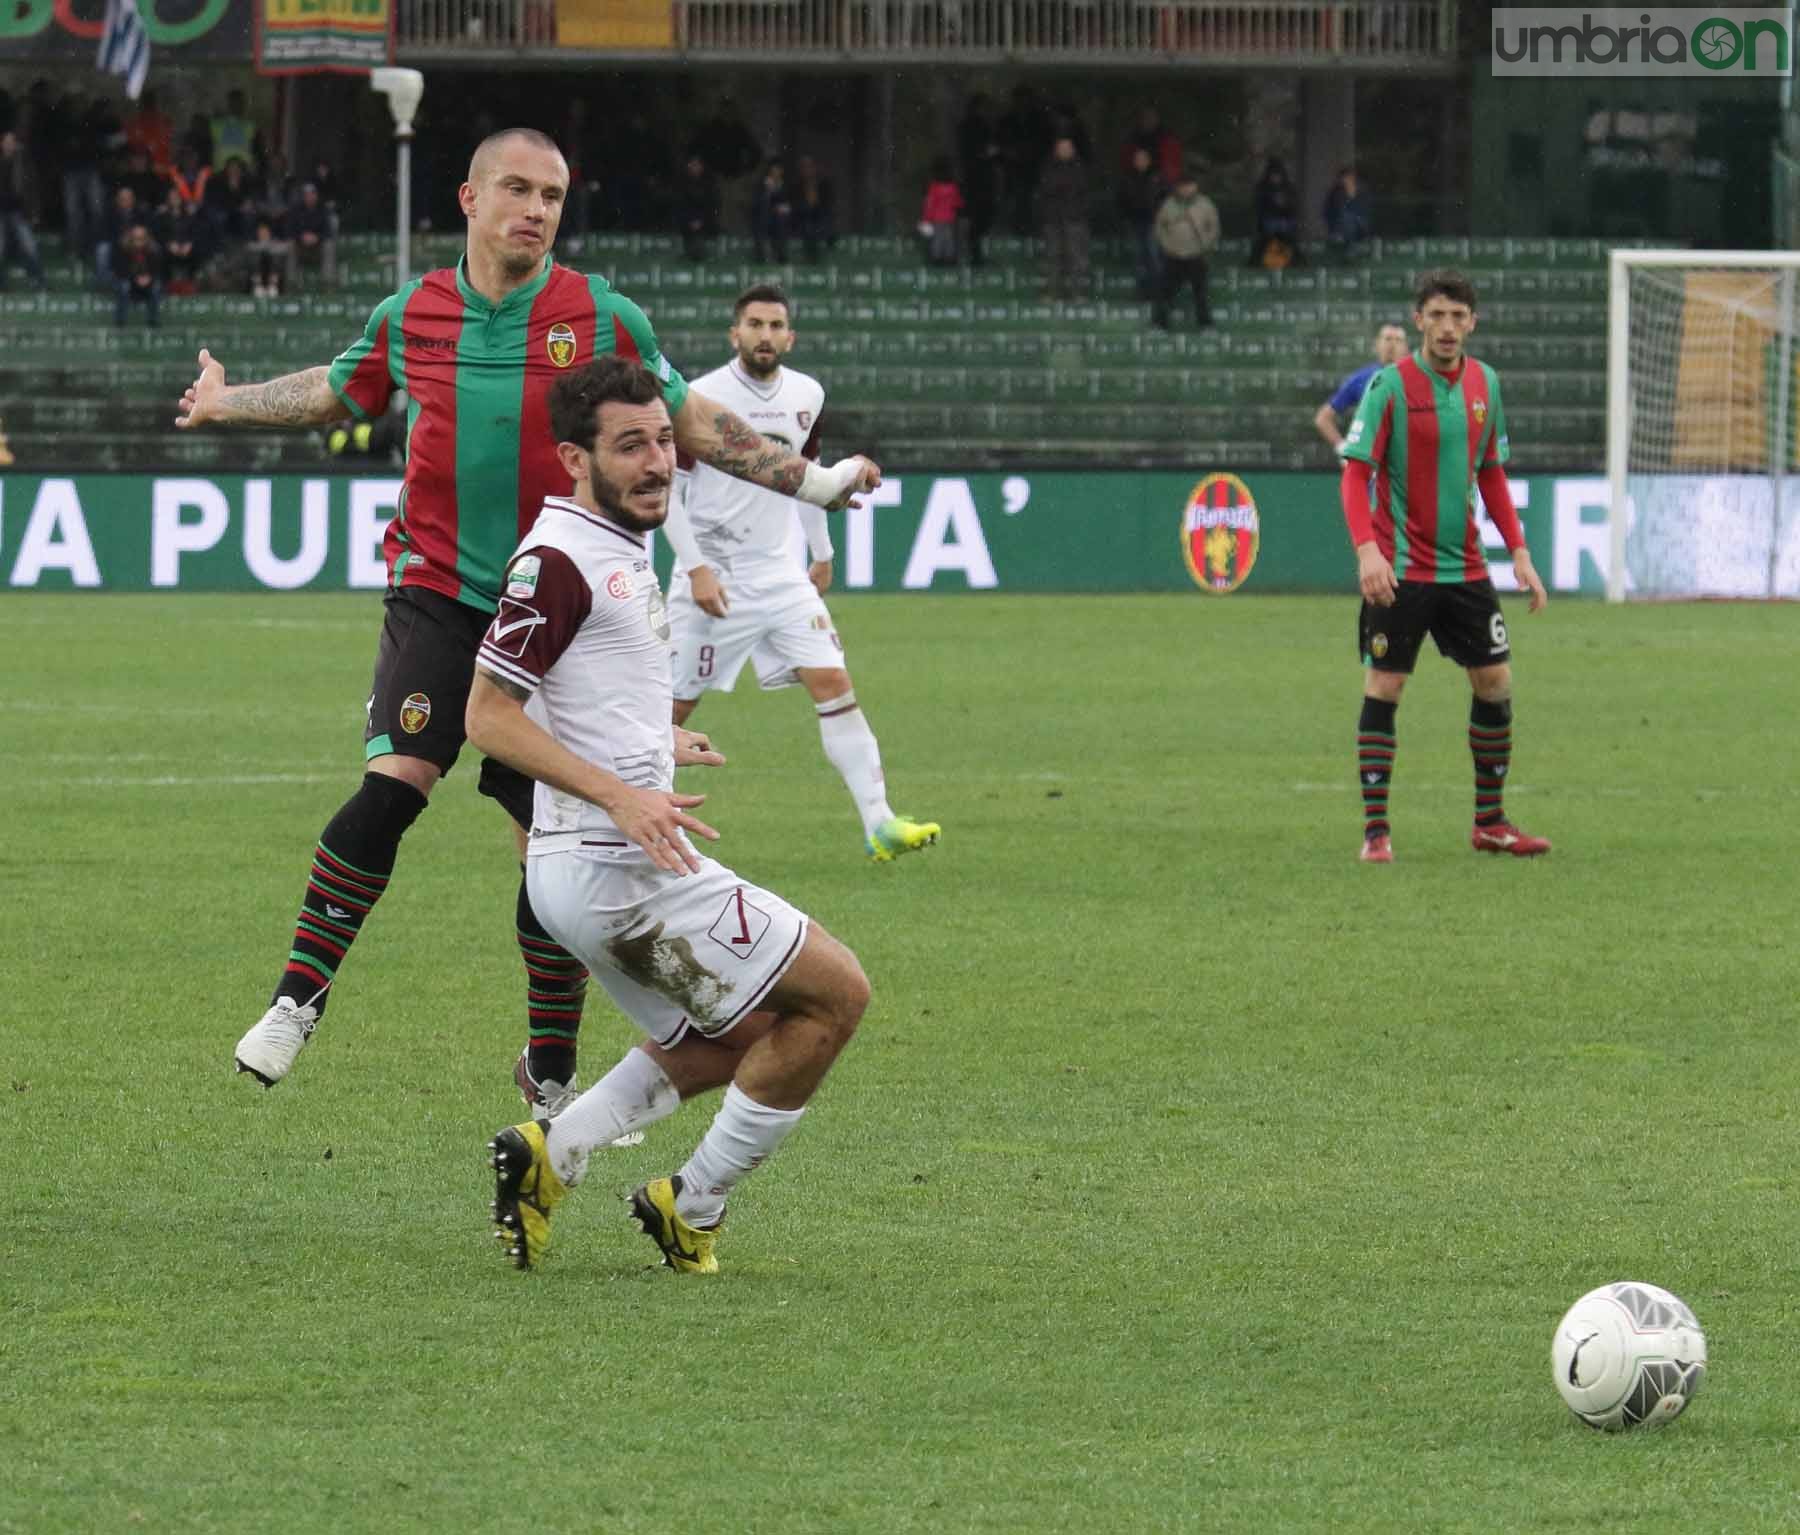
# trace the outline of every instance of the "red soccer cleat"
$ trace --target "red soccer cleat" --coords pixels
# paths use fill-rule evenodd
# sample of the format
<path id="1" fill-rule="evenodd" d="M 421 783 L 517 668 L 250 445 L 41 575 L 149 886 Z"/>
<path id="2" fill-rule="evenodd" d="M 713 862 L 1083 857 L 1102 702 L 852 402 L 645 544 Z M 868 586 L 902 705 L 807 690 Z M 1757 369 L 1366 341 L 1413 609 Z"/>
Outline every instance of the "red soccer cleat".
<path id="1" fill-rule="evenodd" d="M 1390 838 L 1387 834 L 1379 834 L 1365 839 L 1359 856 L 1362 862 L 1387 864 L 1393 862 L 1393 855 Z"/>
<path id="2" fill-rule="evenodd" d="M 1505 853 L 1517 857 L 1531 857 L 1549 853 L 1552 845 L 1549 840 L 1524 833 L 1512 824 L 1503 821 L 1492 825 L 1474 825 L 1471 835 L 1471 845 L 1474 850 L 1493 853 Z"/>

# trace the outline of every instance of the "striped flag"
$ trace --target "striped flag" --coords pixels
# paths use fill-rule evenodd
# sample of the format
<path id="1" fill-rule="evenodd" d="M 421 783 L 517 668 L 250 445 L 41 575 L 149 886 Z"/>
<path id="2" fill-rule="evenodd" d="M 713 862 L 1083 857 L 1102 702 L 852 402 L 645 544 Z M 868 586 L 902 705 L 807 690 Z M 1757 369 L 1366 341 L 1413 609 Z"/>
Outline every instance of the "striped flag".
<path id="1" fill-rule="evenodd" d="M 107 0 L 104 25 L 99 46 L 97 64 L 101 72 L 125 77 L 128 97 L 135 101 L 142 91 L 148 72 L 150 52 L 149 36 L 135 0 Z"/>

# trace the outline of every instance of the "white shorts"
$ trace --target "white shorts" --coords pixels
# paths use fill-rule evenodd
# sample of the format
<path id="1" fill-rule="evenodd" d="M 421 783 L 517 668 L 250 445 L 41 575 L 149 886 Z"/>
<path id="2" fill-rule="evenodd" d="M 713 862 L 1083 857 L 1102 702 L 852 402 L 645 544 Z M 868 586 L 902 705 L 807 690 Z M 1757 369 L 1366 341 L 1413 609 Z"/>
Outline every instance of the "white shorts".
<path id="1" fill-rule="evenodd" d="M 672 1047 L 691 1028 L 705 1037 L 720 1037 L 756 1008 L 791 965 L 804 943 L 809 918 L 777 895 L 741 881 L 730 869 L 702 855 L 700 872 L 677 876 L 658 869 L 639 848 L 575 850 L 540 854 L 527 859 L 527 886 L 533 908 L 545 929 L 584 964 L 620 1009 L 659 1046 Z"/>
<path id="2" fill-rule="evenodd" d="M 746 662 L 754 656 L 757 680 L 765 690 L 794 684 L 796 668 L 839 669 L 845 665 L 842 646 L 824 601 L 803 573 L 775 584 L 751 584 L 727 574 L 721 577 L 731 607 L 723 619 L 707 615 L 694 602 L 686 578 L 673 582 L 668 604 L 671 633 L 671 675 L 675 699 L 694 700 L 708 689 L 730 691 Z"/>

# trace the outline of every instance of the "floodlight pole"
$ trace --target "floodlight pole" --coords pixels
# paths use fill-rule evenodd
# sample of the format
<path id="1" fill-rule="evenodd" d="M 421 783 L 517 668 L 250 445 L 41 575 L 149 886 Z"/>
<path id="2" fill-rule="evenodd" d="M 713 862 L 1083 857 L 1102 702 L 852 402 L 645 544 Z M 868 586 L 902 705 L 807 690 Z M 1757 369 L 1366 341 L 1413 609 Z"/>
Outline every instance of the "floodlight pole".
<path id="1" fill-rule="evenodd" d="M 410 276 L 410 184 L 413 119 L 423 92 L 424 80 L 420 71 L 400 68 L 377 68 L 370 72 L 370 86 L 386 96 L 394 122 L 397 162 L 395 287 L 403 286 Z"/>
<path id="2" fill-rule="evenodd" d="M 410 163 L 413 132 L 408 124 L 404 127 L 397 126 L 395 132 L 397 152 L 396 245 L 395 288 L 403 286 L 410 279 Z"/>

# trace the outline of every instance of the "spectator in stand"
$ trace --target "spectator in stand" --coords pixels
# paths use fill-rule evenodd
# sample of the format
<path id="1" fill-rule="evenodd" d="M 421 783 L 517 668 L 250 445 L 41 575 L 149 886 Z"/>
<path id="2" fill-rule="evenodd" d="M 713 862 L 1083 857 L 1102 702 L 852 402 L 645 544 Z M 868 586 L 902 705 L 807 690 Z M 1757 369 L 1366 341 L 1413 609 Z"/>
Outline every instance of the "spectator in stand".
<path id="1" fill-rule="evenodd" d="M 616 129 L 609 124 L 606 150 L 593 161 L 601 170 L 601 206 L 615 228 L 634 231 L 651 227 L 652 199 L 668 190 L 664 170 L 668 162 L 664 138 L 653 130 L 644 111 L 634 109 Z"/>
<path id="2" fill-rule="evenodd" d="M 1133 171 L 1135 153 L 1141 149 L 1148 153 L 1151 167 L 1162 180 L 1165 190 L 1175 184 L 1184 169 L 1182 147 L 1177 137 L 1163 126 L 1156 107 L 1146 106 L 1140 110 L 1133 127 L 1124 140 L 1121 153 L 1121 168 L 1128 176 Z"/>
<path id="3" fill-rule="evenodd" d="M 793 208 L 791 196 L 785 181 L 785 165 L 779 158 L 768 163 L 754 196 L 751 211 L 751 229 L 755 262 L 767 262 L 772 254 L 775 263 L 787 263 Z"/>
<path id="4" fill-rule="evenodd" d="M 160 111 L 156 91 L 146 89 L 140 98 L 135 111 L 125 119 L 124 128 L 127 146 L 131 149 L 140 150 L 145 154 L 148 165 L 160 175 L 167 176 L 175 164 L 173 120 Z"/>
<path id="5" fill-rule="evenodd" d="M 1005 157 L 990 115 L 989 99 L 979 93 L 971 99 L 958 128 L 958 146 L 962 183 L 965 194 L 970 264 L 976 268 L 985 264 L 983 244 L 994 224 L 1004 191 Z"/>
<path id="6" fill-rule="evenodd" d="M 1339 171 L 1325 202 L 1324 215 L 1330 249 L 1339 260 L 1352 260 L 1373 235 L 1372 208 L 1355 166 L 1347 165 Z"/>
<path id="7" fill-rule="evenodd" d="M 256 213 L 245 161 L 234 158 L 227 162 L 222 172 L 213 176 L 207 186 L 202 208 L 212 225 L 217 243 L 221 245 L 240 244 L 249 239 L 254 230 Z"/>
<path id="8" fill-rule="evenodd" d="M 131 303 L 143 303 L 146 307 L 149 327 L 153 329 L 159 326 L 159 308 L 162 291 L 162 253 L 141 221 L 132 224 L 111 251 L 111 273 L 116 292 L 115 326 L 125 328 Z"/>
<path id="9" fill-rule="evenodd" d="M 1218 249 L 1221 223 L 1214 203 L 1200 191 L 1197 169 L 1185 166 L 1174 189 L 1156 214 L 1155 233 L 1164 263 L 1163 287 L 1153 313 L 1153 323 L 1164 330 L 1170 328 L 1173 301 L 1184 284 L 1192 288 L 1198 328 L 1207 328 L 1213 323 L 1210 310 L 1207 257 Z"/>
<path id="10" fill-rule="evenodd" d="M 341 233 L 340 220 L 340 203 L 344 195 L 339 179 L 329 162 L 320 156 L 315 162 L 310 180 L 317 190 L 319 201 L 327 212 L 331 233 L 334 239 Z"/>
<path id="11" fill-rule="evenodd" d="M 1037 212 L 1035 196 L 1037 181 L 1052 140 L 1050 117 L 1030 84 L 1021 83 L 1012 90 L 1009 108 L 995 127 L 998 141 L 1004 153 L 1011 211 L 1015 231 L 1020 234 L 1032 233 Z"/>
<path id="12" fill-rule="evenodd" d="M 45 287 L 45 276 L 32 231 L 25 155 L 16 132 L 9 128 L 0 134 L 0 291 L 5 288 L 8 263 L 16 258 L 34 285 L 41 290 Z"/>
<path id="13" fill-rule="evenodd" d="M 215 171 L 224 172 L 233 159 L 241 160 L 247 172 L 251 166 L 262 164 L 263 146 L 260 134 L 248 114 L 245 93 L 242 89 L 233 89 L 228 94 L 225 111 L 211 119 L 212 165 Z"/>
<path id="14" fill-rule="evenodd" d="M 1249 263 L 1250 267 L 1284 267 L 1300 259 L 1298 205 L 1296 190 L 1283 161 L 1271 158 L 1255 189 L 1256 236 L 1251 249 Z"/>
<path id="15" fill-rule="evenodd" d="M 261 174 L 249 177 L 255 216 L 267 220 L 276 234 L 288 234 L 287 223 L 291 206 L 299 199 L 298 186 L 290 173 L 286 156 L 278 151 L 270 154 Z"/>
<path id="16" fill-rule="evenodd" d="M 593 179 L 596 160 L 590 141 L 586 100 L 581 94 L 571 94 L 566 105 L 562 126 L 557 141 L 564 155 L 570 177 L 559 235 L 568 254 L 579 254 L 593 226 L 593 203 L 597 184 Z"/>
<path id="17" fill-rule="evenodd" d="M 684 257 L 692 263 L 707 260 L 709 241 L 717 236 L 719 229 L 719 193 L 705 162 L 699 155 L 689 155 L 675 194 L 675 212 L 677 229 L 681 237 Z"/>
<path id="18" fill-rule="evenodd" d="M 177 166 L 171 178 L 171 186 L 191 208 L 198 209 L 204 205 L 212 175 L 210 165 L 201 161 L 197 152 L 189 145 L 181 150 Z"/>
<path id="19" fill-rule="evenodd" d="M 293 250 L 289 270 L 290 287 L 297 281 L 298 267 L 317 268 L 326 287 L 336 284 L 336 242 L 329 213 L 320 200 L 317 187 L 310 182 L 302 185 L 299 198 L 289 212 L 287 233 Z"/>
<path id="20" fill-rule="evenodd" d="M 1050 109 L 1051 139 L 1052 145 L 1056 138 L 1067 137 L 1074 143 L 1076 158 L 1086 165 L 1092 165 L 1094 161 L 1091 139 L 1075 105 L 1067 99 L 1056 104 Z"/>
<path id="21" fill-rule="evenodd" d="M 36 196 L 36 212 L 44 227 L 64 227 L 65 221 L 60 196 L 62 187 L 64 128 L 60 120 L 49 81 L 39 78 L 26 91 L 19 130 L 28 160 L 27 184 Z"/>
<path id="22" fill-rule="evenodd" d="M 254 226 L 253 237 L 245 248 L 249 286 L 252 295 L 261 298 L 275 298 L 281 295 L 292 257 L 291 243 L 278 235 L 267 219 L 258 218 Z"/>
<path id="23" fill-rule="evenodd" d="M 1162 282 L 1162 260 L 1155 234 L 1156 216 L 1169 191 L 1169 187 L 1153 161 L 1151 150 L 1140 143 L 1131 150 L 1131 162 L 1119 186 L 1118 201 L 1121 215 L 1134 243 L 1136 289 L 1139 299 L 1154 301 L 1160 294 Z"/>
<path id="24" fill-rule="evenodd" d="M 134 189 L 129 185 L 120 185 L 115 190 L 97 235 L 92 254 L 96 281 L 104 288 L 112 282 L 114 269 L 113 252 L 133 225 L 143 222 L 151 213 L 138 205 Z"/>
<path id="25" fill-rule="evenodd" d="M 925 190 L 920 215 L 920 232 L 925 241 L 927 262 L 932 265 L 953 266 L 958 262 L 957 226 L 965 205 L 964 197 L 954 178 L 952 163 L 948 157 L 939 157 L 933 163 L 930 180 Z"/>
<path id="26" fill-rule="evenodd" d="M 178 164 L 184 151 L 192 150 L 197 166 L 203 167 L 210 173 L 213 166 L 213 141 L 210 121 L 204 113 L 195 112 L 192 117 L 177 149 Z"/>
<path id="27" fill-rule="evenodd" d="M 200 215 L 196 204 L 184 200 L 176 186 L 169 185 L 152 234 L 163 250 L 166 291 L 172 296 L 190 294 L 197 290 L 199 276 L 207 253 L 205 222 Z"/>
<path id="28" fill-rule="evenodd" d="M 98 109 L 91 109 L 76 93 L 66 93 L 55 106 L 56 131 L 66 136 L 62 139 L 62 187 L 67 251 L 73 258 L 84 260 L 108 239 L 105 188 L 101 173 L 103 147 L 100 141 Z"/>
<path id="29" fill-rule="evenodd" d="M 1065 133 L 1055 140 L 1051 153 L 1038 175 L 1034 202 L 1046 252 L 1046 298 L 1061 299 L 1085 297 L 1089 289 L 1090 235 L 1090 192 L 1087 168 L 1077 156 L 1074 139 Z"/>
<path id="30" fill-rule="evenodd" d="M 127 186 L 133 191 L 137 207 L 141 210 L 151 210 L 160 207 L 169 184 L 168 178 L 153 171 L 147 151 L 133 146 L 128 152 L 126 167 L 114 182 L 114 187 Z"/>
<path id="31" fill-rule="evenodd" d="M 797 176 L 793 194 L 794 226 L 802 240 L 807 261 L 817 263 L 823 250 L 834 247 L 837 239 L 834 218 L 835 199 L 833 182 L 822 173 L 814 157 L 804 154 L 796 163 Z"/>

